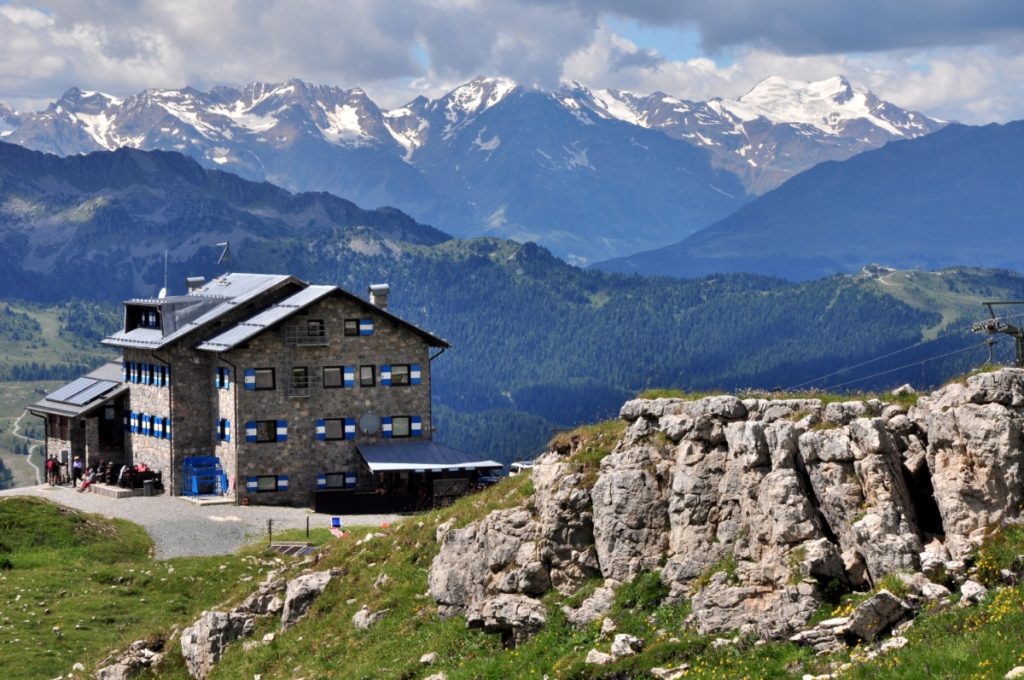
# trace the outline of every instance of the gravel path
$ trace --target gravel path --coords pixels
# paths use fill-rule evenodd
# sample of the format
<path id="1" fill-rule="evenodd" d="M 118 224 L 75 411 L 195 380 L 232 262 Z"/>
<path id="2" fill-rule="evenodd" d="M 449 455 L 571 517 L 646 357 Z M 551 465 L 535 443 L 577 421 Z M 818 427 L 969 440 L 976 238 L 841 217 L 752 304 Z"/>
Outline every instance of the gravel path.
<path id="1" fill-rule="evenodd" d="M 30 443 L 29 452 L 26 458 L 26 462 L 34 469 L 36 478 L 36 484 L 43 484 L 41 472 L 39 468 L 31 461 L 32 451 L 43 444 L 38 440 L 33 439 L 19 432 L 21 421 L 28 412 L 26 409 L 15 421 L 12 433 L 14 437 L 24 439 Z"/>
<path id="2" fill-rule="evenodd" d="M 116 499 L 95 493 L 78 493 L 72 488 L 41 485 L 0 491 L 0 499 L 21 494 L 40 497 L 80 510 L 128 520 L 141 525 L 154 541 L 157 559 L 167 559 L 175 557 L 229 554 L 260 536 L 266 536 L 267 520 L 273 520 L 274 532 L 285 529 L 305 529 L 307 516 L 310 528 L 329 528 L 331 516 L 300 508 L 285 507 L 220 505 L 198 506 L 182 499 L 165 495 Z M 343 526 L 380 526 L 383 522 L 393 523 L 403 519 L 398 515 L 342 516 Z"/>

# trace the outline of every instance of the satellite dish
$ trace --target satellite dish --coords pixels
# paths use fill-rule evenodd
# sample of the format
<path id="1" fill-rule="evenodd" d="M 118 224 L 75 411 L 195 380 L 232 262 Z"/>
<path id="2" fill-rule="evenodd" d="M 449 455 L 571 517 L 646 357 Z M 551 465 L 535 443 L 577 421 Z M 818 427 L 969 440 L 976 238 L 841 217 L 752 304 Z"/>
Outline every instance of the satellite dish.
<path id="1" fill-rule="evenodd" d="M 167 287 L 161 288 L 158 294 L 158 299 L 163 299 L 167 297 L 167 288 L 165 288 Z"/>
<path id="2" fill-rule="evenodd" d="M 375 434 L 379 431 L 381 423 L 380 417 L 372 413 L 368 413 L 359 418 L 359 427 L 362 434 L 367 435 Z"/>

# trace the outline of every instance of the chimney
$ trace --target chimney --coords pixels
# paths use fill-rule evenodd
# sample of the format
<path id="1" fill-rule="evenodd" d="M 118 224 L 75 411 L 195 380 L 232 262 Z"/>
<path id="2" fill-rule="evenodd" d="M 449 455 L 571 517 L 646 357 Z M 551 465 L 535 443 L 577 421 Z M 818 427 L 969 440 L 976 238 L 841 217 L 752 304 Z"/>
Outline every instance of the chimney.
<path id="1" fill-rule="evenodd" d="M 382 284 L 373 284 L 368 287 L 369 299 L 370 303 L 383 310 L 387 310 L 388 306 L 388 298 L 390 287 L 386 282 Z"/>
<path id="2" fill-rule="evenodd" d="M 205 284 L 205 278 L 201 276 L 195 277 L 187 277 L 186 281 L 188 292 L 191 293 L 200 288 Z"/>

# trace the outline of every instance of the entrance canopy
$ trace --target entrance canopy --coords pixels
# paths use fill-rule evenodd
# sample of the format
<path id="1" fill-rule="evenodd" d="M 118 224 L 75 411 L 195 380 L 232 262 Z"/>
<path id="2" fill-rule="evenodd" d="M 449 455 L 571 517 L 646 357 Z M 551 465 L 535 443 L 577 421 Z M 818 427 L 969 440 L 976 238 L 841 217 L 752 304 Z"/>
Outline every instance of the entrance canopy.
<path id="1" fill-rule="evenodd" d="M 412 440 L 356 444 L 356 448 L 364 459 L 372 472 L 403 471 L 423 472 L 428 471 L 458 471 L 500 469 L 502 464 L 492 460 L 483 459 L 429 440 Z"/>

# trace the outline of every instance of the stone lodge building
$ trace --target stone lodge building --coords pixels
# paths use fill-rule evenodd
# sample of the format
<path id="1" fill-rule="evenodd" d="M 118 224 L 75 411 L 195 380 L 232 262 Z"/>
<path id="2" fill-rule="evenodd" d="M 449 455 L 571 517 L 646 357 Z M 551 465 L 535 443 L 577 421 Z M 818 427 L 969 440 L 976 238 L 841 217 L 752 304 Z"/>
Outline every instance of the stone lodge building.
<path id="1" fill-rule="evenodd" d="M 449 343 L 387 312 L 387 285 L 370 286 L 370 302 L 335 286 L 309 284 L 291 276 L 232 273 L 205 283 L 201 278 L 188 279 L 188 294 L 124 302 L 124 328 L 102 341 L 123 351 L 122 364 L 109 363 L 40 400 L 29 409 L 46 420 L 47 453 L 60 456 L 83 455 L 87 464 L 99 458 L 160 471 L 167 492 L 185 495 L 216 494 L 221 484 L 242 503 L 305 505 L 332 512 L 411 510 L 468 490 L 480 474 L 500 468 L 499 462 L 478 459 L 432 441 L 431 362 L 447 348 Z M 213 458 L 223 472 L 223 483 L 197 477 L 189 463 Z"/>

